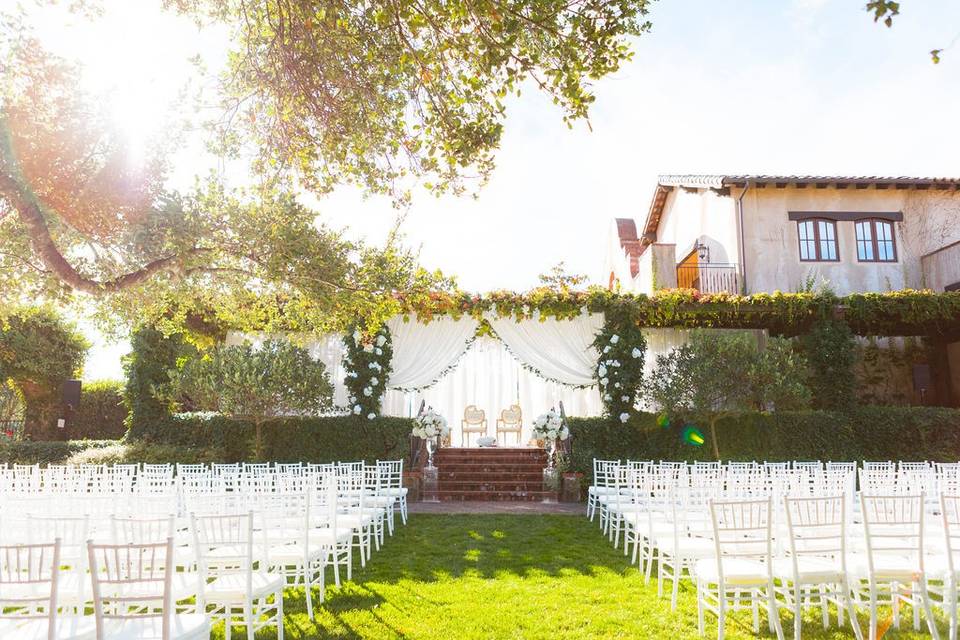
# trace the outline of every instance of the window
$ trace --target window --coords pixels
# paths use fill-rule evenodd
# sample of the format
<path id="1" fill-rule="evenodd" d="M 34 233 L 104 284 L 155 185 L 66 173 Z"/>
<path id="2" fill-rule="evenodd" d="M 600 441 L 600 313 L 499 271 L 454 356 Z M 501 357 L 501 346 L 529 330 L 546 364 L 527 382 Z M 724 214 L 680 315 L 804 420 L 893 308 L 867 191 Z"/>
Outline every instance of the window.
<path id="1" fill-rule="evenodd" d="M 817 219 L 798 220 L 798 229 L 800 256 L 801 261 L 839 261 L 836 234 L 836 222 L 829 220 Z"/>
<path id="2" fill-rule="evenodd" d="M 896 251 L 893 225 L 891 221 L 876 219 L 866 219 L 855 222 L 856 234 L 857 256 L 860 262 L 896 262 Z"/>

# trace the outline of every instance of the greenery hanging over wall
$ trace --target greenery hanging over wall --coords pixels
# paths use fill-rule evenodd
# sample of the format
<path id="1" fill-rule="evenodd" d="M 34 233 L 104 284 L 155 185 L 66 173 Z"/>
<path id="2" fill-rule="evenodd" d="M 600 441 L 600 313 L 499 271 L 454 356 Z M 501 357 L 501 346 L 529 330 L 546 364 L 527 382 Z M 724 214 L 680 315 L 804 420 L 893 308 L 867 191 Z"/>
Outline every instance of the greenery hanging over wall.
<path id="1" fill-rule="evenodd" d="M 170 383 L 170 372 L 177 368 L 178 360 L 198 357 L 198 350 L 185 341 L 182 334 L 166 335 L 158 329 L 150 326 L 141 326 L 131 334 L 131 351 L 124 361 L 126 380 L 124 399 L 129 411 L 127 418 L 127 438 L 158 439 L 165 430 L 171 418 L 171 407 L 158 393 Z"/>
<path id="2" fill-rule="evenodd" d="M 595 374 L 599 387 L 606 415 L 621 422 L 625 423 L 635 411 L 638 393 L 643 381 L 644 364 L 646 351 L 646 341 L 641 328 L 630 314 L 621 310 L 607 314 L 604 325 L 593 344 L 600 354 Z"/>
<path id="3" fill-rule="evenodd" d="M 380 413 L 381 402 L 392 368 L 392 339 L 388 328 L 385 324 L 373 333 L 364 333 L 357 324 L 343 339 L 346 351 L 343 361 L 346 372 L 346 386 L 350 394 L 348 407 L 352 414 L 374 420 Z"/>
<path id="4" fill-rule="evenodd" d="M 833 410 L 844 410 L 854 405 L 856 401 L 857 376 L 854 369 L 857 362 L 856 340 L 849 326 L 839 320 L 825 320 L 815 324 L 801 340 L 807 359 L 811 366 L 809 385 L 813 395 L 814 408 Z"/>

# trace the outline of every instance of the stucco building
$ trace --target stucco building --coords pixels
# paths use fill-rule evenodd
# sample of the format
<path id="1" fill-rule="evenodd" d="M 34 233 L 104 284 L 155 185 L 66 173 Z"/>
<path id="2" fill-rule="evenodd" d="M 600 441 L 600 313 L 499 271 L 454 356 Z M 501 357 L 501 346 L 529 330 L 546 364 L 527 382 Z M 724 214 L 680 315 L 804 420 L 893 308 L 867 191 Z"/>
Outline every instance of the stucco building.
<path id="1" fill-rule="evenodd" d="M 838 294 L 926 288 L 939 291 L 960 289 L 960 179 L 881 177 L 731 175 L 661 175 L 644 220 L 616 219 L 612 224 L 606 262 L 609 286 L 625 292 L 650 293 L 663 288 L 685 287 L 707 292 L 731 292 L 746 293 L 829 289 Z M 960 396 L 960 342 L 946 347 L 952 367 L 951 403 Z"/>

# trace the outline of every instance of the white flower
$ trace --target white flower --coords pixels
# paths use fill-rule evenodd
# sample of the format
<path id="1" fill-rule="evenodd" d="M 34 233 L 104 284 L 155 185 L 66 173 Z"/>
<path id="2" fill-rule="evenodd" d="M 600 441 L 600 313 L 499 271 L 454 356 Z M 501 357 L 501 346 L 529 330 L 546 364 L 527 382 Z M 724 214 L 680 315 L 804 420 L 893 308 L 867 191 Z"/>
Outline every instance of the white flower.
<path id="1" fill-rule="evenodd" d="M 612 400 L 612 396 L 608 394 L 605 394 L 604 396 L 604 400 L 608 402 Z"/>
<path id="2" fill-rule="evenodd" d="M 617 360 L 616 360 L 612 363 L 614 367 L 620 367 L 621 365 L 621 363 Z"/>
<path id="3" fill-rule="evenodd" d="M 609 379 L 605 377 L 600 380 L 600 384 L 604 386 L 607 386 L 609 382 Z"/>
<path id="4" fill-rule="evenodd" d="M 623 395 L 625 396 L 621 396 L 621 401 L 624 402 L 628 402 L 629 400 L 629 396 Z"/>
<path id="5" fill-rule="evenodd" d="M 372 386 L 376 386 L 379 382 L 378 378 L 374 377 L 372 377 L 370 381 L 370 382 Z"/>
<path id="6" fill-rule="evenodd" d="M 362 412 L 362 407 L 359 405 L 355 405 L 353 409 L 353 413 L 356 415 L 360 415 Z"/>
<path id="7" fill-rule="evenodd" d="M 609 353 L 611 349 L 612 348 L 608 345 L 604 347 L 603 352 L 605 354 Z"/>
<path id="8" fill-rule="evenodd" d="M 368 414 L 367 418 L 370 420 L 372 420 L 376 418 L 376 414 L 372 412 Z"/>
<path id="9" fill-rule="evenodd" d="M 615 335 L 612 335 L 610 339 L 610 343 L 614 345 L 618 343 L 620 339 L 618 335 L 614 334 Z"/>
<path id="10" fill-rule="evenodd" d="M 562 440 L 566 440 L 569 436 L 569 432 L 568 428 L 564 426 L 560 429 L 559 434 L 559 438 Z"/>
<path id="11" fill-rule="evenodd" d="M 386 336 L 382 334 L 377 337 L 376 341 L 376 345 L 380 347 L 382 347 L 386 342 Z"/>
<path id="12" fill-rule="evenodd" d="M 359 330 L 355 330 L 353 334 L 353 339 L 355 343 L 355 344 L 359 345 L 361 341 L 362 337 L 362 335 L 360 331 Z"/>
<path id="13" fill-rule="evenodd" d="M 619 418 L 622 423 L 626 423 L 629 419 L 629 413 L 624 412 L 620 414 Z"/>
<path id="14" fill-rule="evenodd" d="M 363 392 L 364 396 L 368 397 L 372 396 L 372 388 L 370 387 L 364 387 Z"/>
<path id="15" fill-rule="evenodd" d="M 377 362 L 373 362 L 369 364 L 369 368 L 375 370 L 379 370 L 381 369 L 381 365 Z"/>
<path id="16" fill-rule="evenodd" d="M 606 376 L 607 374 L 607 369 L 604 365 L 600 365 L 598 368 L 598 375 L 602 378 Z"/>
<path id="17" fill-rule="evenodd" d="M 383 355 L 383 353 L 382 349 L 378 348 L 376 348 L 375 351 L 376 355 Z"/>
<path id="18" fill-rule="evenodd" d="M 639 348 L 634 347 L 631 353 L 632 357 L 636 359 L 641 357 L 643 353 Z"/>
<path id="19" fill-rule="evenodd" d="M 363 349 L 365 352 L 369 353 L 373 352 L 374 348 L 373 344 L 367 343 L 369 344 L 364 344 Z"/>
<path id="20" fill-rule="evenodd" d="M 617 383 L 614 383 L 614 387 L 618 389 L 621 388 L 621 384 L 619 382 L 615 382 Z"/>

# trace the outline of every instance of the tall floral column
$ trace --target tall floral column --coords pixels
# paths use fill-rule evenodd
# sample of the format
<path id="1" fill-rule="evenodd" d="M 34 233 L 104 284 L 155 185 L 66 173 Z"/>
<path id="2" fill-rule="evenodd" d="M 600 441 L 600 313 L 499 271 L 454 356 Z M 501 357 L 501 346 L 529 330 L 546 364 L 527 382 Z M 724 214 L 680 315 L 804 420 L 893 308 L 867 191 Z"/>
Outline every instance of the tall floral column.
<path id="1" fill-rule="evenodd" d="M 643 378 L 646 343 L 641 327 L 629 313 L 608 313 L 605 324 L 593 344 L 600 354 L 595 375 L 602 397 L 606 414 L 622 423 L 626 423 L 634 412 Z"/>
<path id="2" fill-rule="evenodd" d="M 343 362 L 346 370 L 346 386 L 349 392 L 349 408 L 354 415 L 363 416 L 372 421 L 380 414 L 381 403 L 392 368 L 392 344 L 389 329 L 384 325 L 372 334 L 362 332 L 359 328 L 354 328 L 353 332 L 343 337 L 346 351 Z"/>

